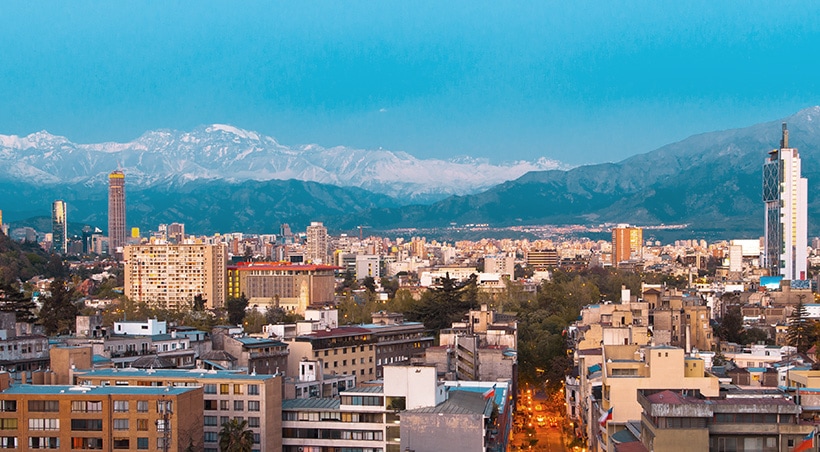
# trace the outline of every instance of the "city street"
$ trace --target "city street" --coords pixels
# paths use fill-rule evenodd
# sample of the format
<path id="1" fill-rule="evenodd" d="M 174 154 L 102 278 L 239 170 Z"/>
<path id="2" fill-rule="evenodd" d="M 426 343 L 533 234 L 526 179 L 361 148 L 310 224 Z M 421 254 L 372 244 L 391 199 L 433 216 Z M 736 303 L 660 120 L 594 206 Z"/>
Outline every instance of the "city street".
<path id="1" fill-rule="evenodd" d="M 515 420 L 515 426 L 513 430 L 513 438 L 510 444 L 510 450 L 516 451 L 523 450 L 554 452 L 566 452 L 563 430 L 564 418 L 560 412 L 548 411 L 546 405 L 541 401 L 534 399 L 532 395 L 523 391 L 519 398 Z"/>

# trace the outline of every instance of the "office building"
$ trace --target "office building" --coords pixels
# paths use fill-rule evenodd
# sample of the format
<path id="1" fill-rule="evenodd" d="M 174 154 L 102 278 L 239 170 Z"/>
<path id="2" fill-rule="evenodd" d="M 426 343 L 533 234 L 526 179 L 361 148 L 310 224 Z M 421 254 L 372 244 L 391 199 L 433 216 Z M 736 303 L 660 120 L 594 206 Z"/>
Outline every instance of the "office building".
<path id="1" fill-rule="evenodd" d="M 125 177 L 122 171 L 117 170 L 109 174 L 108 223 L 109 247 L 109 253 L 113 255 L 122 247 L 126 244 L 126 235 L 125 192 Z"/>
<path id="2" fill-rule="evenodd" d="M 782 276 L 788 280 L 807 280 L 807 179 L 801 176 L 801 160 L 797 149 L 789 147 L 789 135 L 785 122 L 782 127 L 782 138 L 779 148 L 770 151 L 768 160 L 763 164 L 763 200 L 765 204 L 765 228 L 763 262 L 763 267 L 769 270 L 771 276 Z"/>
<path id="3" fill-rule="evenodd" d="M 308 264 L 304 265 L 285 262 L 241 262 L 227 267 L 228 284 L 227 289 L 228 297 L 239 297 L 244 294 L 249 300 L 249 304 L 263 310 L 267 307 L 280 307 L 303 315 L 308 306 L 334 301 L 335 279 L 334 274 L 338 266 Z"/>
<path id="4" fill-rule="evenodd" d="M 63 254 L 67 254 L 67 228 L 66 203 L 61 200 L 53 201 L 52 210 L 52 250 L 56 253 Z"/>
<path id="5" fill-rule="evenodd" d="M 328 257 L 328 239 L 327 228 L 320 222 L 313 222 L 306 229 L 306 257 L 307 262 L 317 264 L 323 264 L 329 262 Z"/>
<path id="6" fill-rule="evenodd" d="M 375 378 L 375 346 L 377 342 L 377 338 L 371 330 L 364 328 L 352 327 L 328 328 L 297 336 L 288 342 L 290 353 L 288 364 L 288 375 L 296 375 L 299 370 L 299 364 L 303 358 L 311 360 L 323 360 L 323 367 L 322 371 L 329 374 L 356 375 L 361 381 Z"/>
<path id="7" fill-rule="evenodd" d="M 643 237 L 642 236 L 642 228 L 633 227 L 629 227 L 625 225 L 621 225 L 612 229 L 612 265 L 617 267 L 622 263 L 630 260 L 641 259 Z"/>
<path id="8" fill-rule="evenodd" d="M 225 283 L 226 279 L 225 273 L 227 258 L 227 250 L 225 244 L 148 244 L 125 246 L 123 254 L 125 265 L 125 295 L 134 301 L 147 303 L 152 306 L 168 309 L 186 309 L 191 306 L 195 297 L 200 295 L 204 300 L 208 309 L 224 307 L 226 297 Z"/>

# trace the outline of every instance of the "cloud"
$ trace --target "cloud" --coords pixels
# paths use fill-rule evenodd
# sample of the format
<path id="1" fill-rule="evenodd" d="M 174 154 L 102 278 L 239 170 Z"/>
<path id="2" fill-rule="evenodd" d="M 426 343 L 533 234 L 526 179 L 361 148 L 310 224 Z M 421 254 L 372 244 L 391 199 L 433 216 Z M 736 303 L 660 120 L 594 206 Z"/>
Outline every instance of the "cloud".
<path id="1" fill-rule="evenodd" d="M 380 108 L 379 111 L 379 113 L 385 113 L 389 110 L 386 108 Z"/>

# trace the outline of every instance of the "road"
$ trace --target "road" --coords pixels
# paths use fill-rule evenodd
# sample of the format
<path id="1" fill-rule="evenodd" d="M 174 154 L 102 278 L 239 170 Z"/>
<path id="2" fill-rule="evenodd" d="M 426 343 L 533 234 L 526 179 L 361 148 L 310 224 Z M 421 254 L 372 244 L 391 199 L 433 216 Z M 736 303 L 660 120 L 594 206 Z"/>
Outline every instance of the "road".
<path id="1" fill-rule="evenodd" d="M 516 424 L 523 426 L 514 428 L 513 438 L 510 444 L 510 450 L 514 451 L 525 450 L 551 452 L 566 452 L 563 430 L 564 420 L 560 413 L 539 410 L 541 404 L 524 394 L 519 398 L 518 411 L 515 416 Z M 544 420 L 543 425 L 539 425 L 538 419 L 540 415 Z"/>

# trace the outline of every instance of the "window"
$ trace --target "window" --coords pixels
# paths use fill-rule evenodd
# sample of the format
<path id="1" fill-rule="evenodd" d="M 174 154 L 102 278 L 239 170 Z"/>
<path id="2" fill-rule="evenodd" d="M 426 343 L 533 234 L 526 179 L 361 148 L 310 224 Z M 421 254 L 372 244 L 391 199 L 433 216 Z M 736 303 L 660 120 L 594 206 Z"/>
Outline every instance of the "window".
<path id="1" fill-rule="evenodd" d="M 17 401 L 15 400 L 3 400 L 1 401 L 0 402 L 0 412 L 16 412 L 17 410 Z"/>
<path id="2" fill-rule="evenodd" d="M 34 449 L 59 449 L 59 437 L 29 437 L 29 448 Z"/>
<path id="3" fill-rule="evenodd" d="M 234 400 L 234 411 L 243 411 L 244 409 L 244 404 L 242 400 Z"/>
<path id="4" fill-rule="evenodd" d="M 162 419 L 160 419 L 156 421 L 157 432 L 164 432 L 165 430 L 165 421 Z"/>
<path id="5" fill-rule="evenodd" d="M 229 422 L 230 422 L 230 417 L 226 416 L 221 416 L 220 419 L 220 425 L 223 425 Z"/>
<path id="6" fill-rule="evenodd" d="M 114 406 L 113 405 L 114 412 L 125 412 L 129 411 L 129 401 L 115 400 L 113 404 Z"/>
<path id="7" fill-rule="evenodd" d="M 258 401 L 248 401 L 248 411 L 259 411 L 260 409 L 260 402 Z"/>
<path id="8" fill-rule="evenodd" d="M 258 428 L 260 425 L 260 418 L 258 417 L 249 417 L 248 420 L 248 426 L 252 428 Z"/>
<path id="9" fill-rule="evenodd" d="M 255 384 L 249 384 L 248 387 L 248 394 L 251 395 L 259 395 L 259 385 Z"/>
<path id="10" fill-rule="evenodd" d="M 205 394 L 216 394 L 216 385 L 214 384 L 205 384 L 203 388 Z"/>
<path id="11" fill-rule="evenodd" d="M 217 432 L 205 432 L 204 435 L 204 441 L 207 442 L 217 442 L 218 440 L 218 436 Z"/>
<path id="12" fill-rule="evenodd" d="M 260 442 L 260 434 L 256 433 L 253 433 L 253 444 L 259 444 Z"/>
<path id="13" fill-rule="evenodd" d="M 0 421 L 0 430 L 16 430 L 18 426 L 18 422 L 17 418 L 1 418 Z"/>
<path id="14" fill-rule="evenodd" d="M 127 419 L 114 419 L 113 422 L 113 429 L 116 430 L 128 430 L 129 428 L 129 420 Z"/>
<path id="15" fill-rule="evenodd" d="M 220 410 L 226 411 L 229 410 L 229 401 L 227 400 L 221 400 L 220 403 Z"/>
<path id="16" fill-rule="evenodd" d="M 29 424 L 29 430 L 59 430 L 60 426 L 59 419 L 48 419 L 34 418 L 30 418 L 28 422 Z"/>
<path id="17" fill-rule="evenodd" d="M 136 420 L 137 424 L 137 430 L 140 431 L 148 431 L 148 420 L 146 419 L 138 419 Z"/>
<path id="18" fill-rule="evenodd" d="M 159 438 L 157 438 L 157 450 L 164 450 L 165 448 L 165 438 L 161 437 Z M 169 445 L 170 447 L 170 442 Z"/>
<path id="19" fill-rule="evenodd" d="M 79 401 L 71 401 L 71 412 L 102 412 L 102 401 L 89 401 L 81 400 Z"/>
<path id="20" fill-rule="evenodd" d="M 114 438 L 113 441 L 113 449 L 129 449 L 130 447 L 130 442 L 128 438 Z"/>
<path id="21" fill-rule="evenodd" d="M 149 446 L 149 440 L 148 438 L 144 438 L 140 437 L 142 438 L 137 438 L 137 449 L 140 450 L 147 450 Z"/>
<path id="22" fill-rule="evenodd" d="M 17 448 L 17 437 L 0 437 L 0 448 Z"/>
<path id="23" fill-rule="evenodd" d="M 102 431 L 102 419 L 71 419 L 71 431 Z"/>
<path id="24" fill-rule="evenodd" d="M 220 384 L 220 394 L 229 394 L 229 384 Z"/>
<path id="25" fill-rule="evenodd" d="M 148 412 L 148 401 L 137 401 L 137 411 L 140 412 Z"/>
<path id="26" fill-rule="evenodd" d="M 92 438 L 76 437 L 72 437 L 71 440 L 72 441 L 71 448 L 74 449 L 102 449 L 102 438 Z"/>
<path id="27" fill-rule="evenodd" d="M 217 426 L 217 416 L 204 416 L 204 425 L 207 426 Z"/>
<path id="28" fill-rule="evenodd" d="M 157 403 L 157 413 L 163 413 L 167 411 L 169 413 L 173 413 L 173 402 L 169 400 L 168 401 L 164 400 L 158 400 Z"/>
<path id="29" fill-rule="evenodd" d="M 59 412 L 59 401 L 53 400 L 28 400 L 28 412 Z"/>
<path id="30" fill-rule="evenodd" d="M 207 399 L 205 400 L 204 401 L 204 409 L 207 410 L 216 410 L 217 408 L 217 401 L 215 400 L 211 400 Z"/>
<path id="31" fill-rule="evenodd" d="M 238 393 L 239 395 L 243 394 L 242 389 L 242 385 L 238 384 L 234 384 L 233 390 L 233 394 L 237 395 Z"/>

